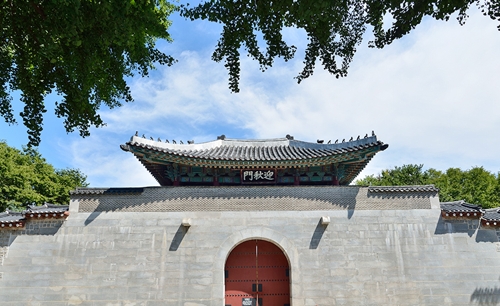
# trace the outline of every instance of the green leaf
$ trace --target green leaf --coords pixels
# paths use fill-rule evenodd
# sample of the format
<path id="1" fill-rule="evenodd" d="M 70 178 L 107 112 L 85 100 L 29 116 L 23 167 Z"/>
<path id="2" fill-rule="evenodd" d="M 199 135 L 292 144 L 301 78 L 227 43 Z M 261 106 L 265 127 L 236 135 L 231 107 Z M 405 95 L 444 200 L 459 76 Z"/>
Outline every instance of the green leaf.
<path id="1" fill-rule="evenodd" d="M 172 4 L 164 0 L 140 1 L 107 0 L 94 1 L 67 0 L 63 1 L 16 1 L 15 6 L 11 7 L 12 1 L 0 1 L 0 22 L 2 29 L 0 44 L 0 79 L 0 114 L 9 123 L 14 122 L 12 112 L 20 113 L 28 130 L 29 145 L 38 146 L 43 125 L 43 114 L 45 110 L 46 96 L 54 92 L 60 96 L 55 112 L 57 116 L 64 119 L 64 126 L 67 132 L 77 131 L 83 136 L 88 136 L 91 126 L 99 127 L 105 124 L 99 115 L 101 106 L 112 108 L 133 100 L 130 90 L 124 79 L 136 72 L 145 77 L 156 63 L 170 65 L 174 63 L 174 59 L 155 48 L 155 40 L 161 38 L 170 41 L 170 36 L 167 30 L 170 24 L 168 18 L 175 8 Z M 13 103 L 11 95 L 12 91 L 21 91 L 20 103 Z M 15 109 L 19 104 L 22 109 Z"/>
<path id="2" fill-rule="evenodd" d="M 56 204 L 69 204 L 69 191 L 79 187 L 87 187 L 86 176 L 77 169 L 69 169 L 57 170 L 44 159 L 35 149 L 26 147 L 22 151 L 8 146 L 5 142 L 0 142 L 0 213 L 7 208 L 14 210 L 22 210 L 27 204 L 42 204 L 45 202 Z"/>

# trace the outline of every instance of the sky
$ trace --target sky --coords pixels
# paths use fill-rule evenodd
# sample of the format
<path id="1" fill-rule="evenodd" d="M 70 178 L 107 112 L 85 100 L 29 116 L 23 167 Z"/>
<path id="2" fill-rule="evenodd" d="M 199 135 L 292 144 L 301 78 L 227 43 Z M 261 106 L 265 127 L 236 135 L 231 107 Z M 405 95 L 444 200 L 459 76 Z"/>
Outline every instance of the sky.
<path id="1" fill-rule="evenodd" d="M 240 93 L 230 93 L 225 64 L 213 62 L 211 57 L 220 33 L 220 25 L 200 21 L 192 22 L 175 15 L 170 32 L 174 40 L 171 44 L 160 41 L 157 47 L 179 60 L 173 67 L 159 67 L 147 78 L 136 77 L 128 79 L 135 102 L 111 110 L 103 108 L 100 114 L 108 126 L 91 130 L 91 136 L 82 139 L 77 132 L 66 134 L 61 120 L 53 114 L 55 96 L 48 96 L 40 154 L 57 169 L 78 168 L 86 175 L 91 187 L 157 186 L 158 184 L 133 155 L 120 149 L 136 131 L 149 137 L 173 140 L 193 140 L 197 143 L 214 140 L 222 133 L 229 138 L 246 139 L 281 138 L 289 134 L 302 141 L 347 139 L 375 132 L 379 140 L 389 144 L 389 148 L 375 156 L 358 178 L 405 164 L 424 164 L 424 168 L 446 169 L 456 167 L 465 170 L 479 165 L 494 173 L 500 172 L 500 102 L 500 33 L 495 22 L 473 9 L 466 24 L 462 27 L 453 18 L 449 22 L 426 20 L 409 35 L 382 49 L 370 49 L 367 45 L 372 36 L 368 31 L 353 60 L 347 77 L 338 79 L 324 71 L 319 63 L 314 75 L 298 84 L 294 78 L 302 70 L 304 49 L 307 42 L 302 31 L 291 29 L 285 30 L 285 41 L 298 47 L 295 59 L 288 62 L 278 61 L 265 72 L 261 72 L 256 62 L 242 55 Z M 19 117 L 20 125 L 10 126 L 0 120 L 0 139 L 19 149 L 29 140 Z M 23 106 L 16 102 L 14 108 L 18 114 Z"/>

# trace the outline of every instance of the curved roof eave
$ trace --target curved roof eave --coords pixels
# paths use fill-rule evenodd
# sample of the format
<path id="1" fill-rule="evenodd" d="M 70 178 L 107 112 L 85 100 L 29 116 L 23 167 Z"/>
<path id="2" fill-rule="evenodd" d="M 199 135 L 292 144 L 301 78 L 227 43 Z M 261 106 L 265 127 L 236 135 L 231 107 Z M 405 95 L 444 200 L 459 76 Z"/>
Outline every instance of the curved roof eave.
<path id="1" fill-rule="evenodd" d="M 315 162 L 319 160 L 333 160 L 337 162 L 348 159 L 347 157 L 356 154 L 375 153 L 384 149 L 388 146 L 377 140 L 375 136 L 339 144 L 318 144 L 286 139 L 278 140 L 274 139 L 259 141 L 224 140 L 220 139 L 212 142 L 203 149 L 199 145 L 189 144 L 188 145 L 163 143 L 134 136 L 128 144 L 120 146 L 123 150 L 132 152 L 136 156 L 144 154 L 144 150 L 153 151 L 153 155 L 161 154 L 165 157 L 160 160 L 173 159 L 192 160 L 196 163 L 234 163 L 238 164 L 249 162 L 268 165 L 273 164 Z M 344 155 L 347 158 L 339 158 Z M 284 145 L 285 141 L 289 145 Z"/>
<path id="2" fill-rule="evenodd" d="M 233 139 L 229 138 L 219 139 L 207 142 L 196 144 L 182 144 L 162 142 L 144 138 L 137 136 L 132 136 L 130 140 L 127 144 L 138 144 L 147 145 L 161 149 L 186 151 L 188 150 L 192 151 L 197 150 L 199 151 L 212 149 L 223 146 L 234 147 L 270 147 L 287 146 L 297 148 L 323 150 L 335 150 L 365 145 L 377 142 L 377 138 L 376 135 L 351 141 L 331 144 L 315 143 L 308 142 L 284 138 L 265 139 L 257 140 Z"/>

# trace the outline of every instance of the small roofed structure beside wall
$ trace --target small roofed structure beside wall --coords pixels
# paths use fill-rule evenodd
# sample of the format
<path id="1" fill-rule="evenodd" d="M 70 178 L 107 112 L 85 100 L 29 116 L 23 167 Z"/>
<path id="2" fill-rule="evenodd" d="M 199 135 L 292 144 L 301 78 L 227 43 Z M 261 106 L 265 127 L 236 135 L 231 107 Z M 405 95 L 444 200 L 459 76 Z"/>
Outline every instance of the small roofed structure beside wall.
<path id="1" fill-rule="evenodd" d="M 453 220 L 476 219 L 480 219 L 484 214 L 484 210 L 478 205 L 467 203 L 463 200 L 458 201 L 446 202 L 441 202 L 440 206 L 442 211 L 441 216 L 444 219 Z"/>
<path id="2" fill-rule="evenodd" d="M 0 213 L 0 229 L 24 229 L 28 221 L 35 221 L 58 219 L 66 219 L 69 215 L 69 205 L 60 205 L 45 203 L 40 206 L 33 205 L 29 205 L 26 210 L 20 212 L 16 212 L 8 211 Z"/>
<path id="3" fill-rule="evenodd" d="M 481 219 L 481 226 L 487 228 L 500 229 L 500 208 L 496 207 L 498 208 L 494 208 L 485 210 L 484 214 Z"/>
<path id="4" fill-rule="evenodd" d="M 463 200 L 458 201 L 446 202 L 441 202 L 441 217 L 446 220 L 452 221 L 461 220 L 479 220 L 481 224 L 477 224 L 482 228 L 489 229 L 500 229 L 500 208 L 482 209 L 480 205 L 472 204 L 468 203 Z"/>

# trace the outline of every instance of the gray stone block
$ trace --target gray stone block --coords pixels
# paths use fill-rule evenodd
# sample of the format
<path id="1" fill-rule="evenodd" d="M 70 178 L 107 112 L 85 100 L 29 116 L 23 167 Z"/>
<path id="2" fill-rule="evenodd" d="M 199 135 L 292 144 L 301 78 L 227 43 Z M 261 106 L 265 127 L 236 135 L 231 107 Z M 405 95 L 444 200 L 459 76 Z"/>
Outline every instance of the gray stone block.
<path id="1" fill-rule="evenodd" d="M 431 196 L 409 199 L 402 196 L 391 198 L 355 193 L 350 189 L 313 188 L 267 189 L 202 190 L 188 198 L 181 194 L 191 189 L 182 187 L 175 196 L 161 189 L 149 190 L 142 196 L 122 197 L 119 201 L 103 196 L 73 200 L 79 206 L 57 231 L 49 235 L 22 233 L 14 238 L 0 231 L 0 242 L 9 247 L 0 264 L 0 298 L 3 304 L 28 305 L 29 301 L 47 305 L 173 305 L 177 306 L 224 305 L 224 267 L 226 258 L 235 245 L 248 239 L 263 239 L 277 244 L 285 252 L 290 264 L 292 305 L 465 305 L 490 301 L 499 285 L 500 257 L 497 232 L 482 229 L 469 233 L 471 224 L 464 222 L 445 224 L 439 220 L 440 209 L 430 209 Z M 83 212 L 100 201 L 108 206 L 123 209 Z M 346 210 L 345 195 L 358 198 L 354 210 Z M 317 228 L 321 216 L 330 216 L 331 223 L 323 230 Z M 192 218 L 192 226 L 186 231 L 179 230 L 183 218 Z"/>

